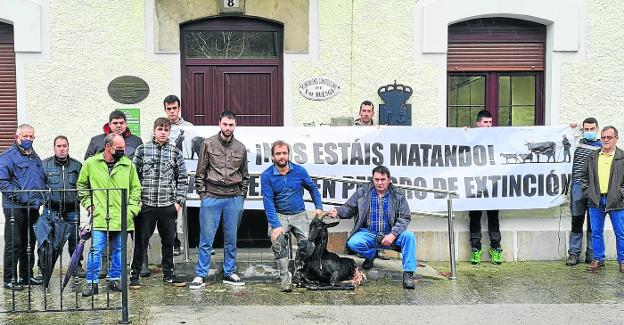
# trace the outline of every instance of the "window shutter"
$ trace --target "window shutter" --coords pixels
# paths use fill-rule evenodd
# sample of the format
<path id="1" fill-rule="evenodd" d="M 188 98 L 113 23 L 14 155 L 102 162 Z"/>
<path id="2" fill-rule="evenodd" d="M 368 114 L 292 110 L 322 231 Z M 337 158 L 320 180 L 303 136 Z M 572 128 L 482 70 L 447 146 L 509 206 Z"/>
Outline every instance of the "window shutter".
<path id="1" fill-rule="evenodd" d="M 449 27 L 449 38 L 447 60 L 447 68 L 449 72 L 476 71 L 543 71 L 545 62 L 545 43 L 546 31 L 544 25 L 520 20 L 504 18 L 486 18 L 457 23 Z"/>
<path id="2" fill-rule="evenodd" d="M 544 43 L 449 43 L 447 59 L 449 72 L 474 71 L 544 71 Z"/>
<path id="3" fill-rule="evenodd" d="M 17 107 L 16 84 L 15 53 L 13 43 L 13 31 L 12 26 L 6 24 L 0 23 L 0 151 L 2 151 L 12 144 L 17 126 Z"/>

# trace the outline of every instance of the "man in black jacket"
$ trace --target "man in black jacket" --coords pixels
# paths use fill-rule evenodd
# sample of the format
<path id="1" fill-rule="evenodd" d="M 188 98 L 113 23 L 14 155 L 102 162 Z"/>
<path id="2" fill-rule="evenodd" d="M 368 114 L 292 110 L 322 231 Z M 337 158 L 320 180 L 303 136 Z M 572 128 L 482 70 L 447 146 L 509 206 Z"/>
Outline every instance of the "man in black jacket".
<path id="1" fill-rule="evenodd" d="M 140 137 L 133 135 L 127 127 L 127 122 L 125 114 L 121 111 L 115 110 L 109 114 L 109 122 L 104 125 L 103 128 L 104 133 L 91 138 L 90 142 L 84 157 L 85 160 L 100 151 L 104 150 L 104 139 L 108 134 L 113 133 L 119 134 L 124 138 L 125 144 L 125 155 L 132 160 L 136 148 L 143 143 Z"/>
<path id="2" fill-rule="evenodd" d="M 76 185 L 82 164 L 69 156 L 69 146 L 67 137 L 60 135 L 53 140 L 54 148 L 54 156 L 48 158 L 42 161 L 42 165 L 45 175 L 46 189 L 57 190 L 76 189 Z M 72 224 L 72 230 L 68 242 L 68 251 L 71 256 L 77 244 L 80 212 L 78 202 L 77 192 L 67 191 L 52 191 L 48 198 L 49 202 L 49 208 L 56 213 L 64 220 Z M 84 276 L 84 269 L 79 261 L 78 270 L 78 274 Z"/>

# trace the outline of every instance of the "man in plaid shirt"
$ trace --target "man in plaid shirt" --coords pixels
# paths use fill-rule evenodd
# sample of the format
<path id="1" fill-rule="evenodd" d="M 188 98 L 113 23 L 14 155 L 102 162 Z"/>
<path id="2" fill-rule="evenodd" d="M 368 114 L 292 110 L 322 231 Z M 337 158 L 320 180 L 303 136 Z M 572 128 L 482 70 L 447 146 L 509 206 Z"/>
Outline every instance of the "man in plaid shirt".
<path id="1" fill-rule="evenodd" d="M 137 147 L 133 160 L 142 186 L 141 201 L 142 205 L 141 212 L 135 220 L 136 228 L 134 253 L 132 263 L 132 269 L 129 288 L 134 289 L 140 289 L 139 275 L 142 267 L 144 254 L 147 248 L 149 239 L 157 226 L 161 238 L 163 282 L 176 286 L 186 286 L 185 282 L 177 278 L 174 274 L 173 252 L 174 240 L 176 232 L 176 221 L 177 215 L 184 203 L 187 191 L 188 183 L 184 159 L 181 151 L 169 142 L 171 123 L 167 118 L 158 118 L 154 123 L 153 140 Z"/>

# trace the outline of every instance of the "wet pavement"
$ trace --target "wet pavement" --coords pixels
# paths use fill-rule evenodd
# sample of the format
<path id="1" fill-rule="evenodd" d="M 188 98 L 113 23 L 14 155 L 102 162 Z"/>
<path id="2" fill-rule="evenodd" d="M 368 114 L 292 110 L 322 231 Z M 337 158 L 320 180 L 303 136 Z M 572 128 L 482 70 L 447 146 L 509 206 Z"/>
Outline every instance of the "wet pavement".
<path id="1" fill-rule="evenodd" d="M 250 323 L 333 323 L 356 324 L 393 320 L 409 323 L 499 323 L 524 324 L 528 322 L 556 324 L 567 323 L 624 324 L 624 274 L 617 271 L 617 263 L 610 261 L 605 270 L 595 273 L 586 272 L 584 263 L 574 267 L 566 267 L 563 262 L 526 262 L 508 263 L 498 266 L 486 263 L 476 266 L 465 263 L 458 264 L 458 279 L 454 281 L 424 275 L 418 282 L 415 290 L 402 289 L 400 280 L 401 272 L 386 269 L 381 264 L 369 272 L 369 281 L 354 291 L 307 291 L 299 288 L 290 294 L 280 293 L 278 279 L 270 276 L 256 276 L 246 277 L 247 286 L 241 287 L 226 286 L 220 282 L 220 275 L 212 275 L 204 289 L 193 291 L 186 288 L 176 288 L 164 285 L 158 272 L 149 278 L 142 278 L 143 289 L 130 291 L 130 319 L 133 324 L 194 324 L 223 323 L 229 324 Z M 0 322 L 12 324 L 115 324 L 120 318 L 120 311 L 0 314 Z M 64 297 L 64 307 L 75 308 L 75 296 L 69 291 Z M 32 292 L 34 298 L 33 309 L 42 307 L 42 293 L 37 289 Z M 48 299 L 52 306 L 58 306 L 58 289 L 53 287 Z M 11 293 L 4 290 L 1 309 L 10 308 Z M 448 263 L 430 263 L 432 267 L 440 271 L 448 271 Z M 105 307 L 105 294 L 100 294 L 94 301 L 95 306 Z M 78 297 L 79 306 L 90 307 L 91 299 Z M 240 265 L 244 268 L 272 272 L 263 266 Z M 119 305 L 120 295 L 111 293 L 111 305 Z M 18 292 L 17 303 L 25 303 L 27 292 Z M 179 265 L 182 271 L 192 271 L 193 264 Z"/>

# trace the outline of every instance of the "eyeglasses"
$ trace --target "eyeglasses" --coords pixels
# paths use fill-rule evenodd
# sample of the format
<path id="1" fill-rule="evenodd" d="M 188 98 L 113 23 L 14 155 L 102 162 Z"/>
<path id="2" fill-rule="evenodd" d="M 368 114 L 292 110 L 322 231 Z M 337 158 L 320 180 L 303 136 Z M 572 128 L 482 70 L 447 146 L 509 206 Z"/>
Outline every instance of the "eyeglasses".
<path id="1" fill-rule="evenodd" d="M 601 136 L 600 139 L 602 140 L 606 140 L 610 141 L 616 138 L 617 137 L 611 136 Z"/>

